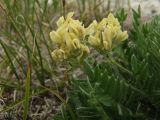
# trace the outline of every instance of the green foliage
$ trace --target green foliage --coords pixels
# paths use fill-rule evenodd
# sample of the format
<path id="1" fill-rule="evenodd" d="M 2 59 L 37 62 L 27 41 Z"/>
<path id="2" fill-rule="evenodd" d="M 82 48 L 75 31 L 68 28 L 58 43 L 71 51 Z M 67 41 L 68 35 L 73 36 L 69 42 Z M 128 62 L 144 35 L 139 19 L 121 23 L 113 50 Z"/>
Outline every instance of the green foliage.
<path id="1" fill-rule="evenodd" d="M 116 13 L 116 17 L 117 17 L 122 27 L 123 25 L 123 23 L 126 19 L 128 14 L 126 12 L 124 8 L 123 8 L 119 10 L 120 11 Z"/>
<path id="2" fill-rule="evenodd" d="M 18 1 L 12 0 L 0 0 L 0 29 L 1 27 L 0 34 L 0 86 L 4 91 L 2 97 L 3 99 L 3 96 L 7 97 L 6 105 L 2 111 L 0 111 L 2 114 L 9 111 L 13 111 L 15 114 L 20 105 L 23 106 L 21 112 L 22 114 L 18 117 L 23 117 L 24 120 L 26 120 L 30 113 L 32 106 L 30 106 L 30 102 L 32 97 L 42 94 L 42 90 L 45 91 L 39 85 L 44 86 L 47 79 L 51 81 L 51 86 L 53 86 L 57 89 L 54 85 L 55 83 L 53 77 L 55 74 L 54 68 L 55 66 L 52 60 L 51 51 L 53 47 L 49 38 L 48 35 L 51 30 L 52 26 L 50 22 L 52 17 L 51 12 L 48 12 L 49 7 L 53 13 L 60 8 L 60 1 L 54 1 L 53 6 L 48 4 L 48 0 L 22 0 Z M 27 67 L 29 62 L 30 66 L 29 71 Z M 60 12 L 56 14 L 60 14 Z"/>
<path id="3" fill-rule="evenodd" d="M 108 57 L 106 58 L 104 62 L 98 64 L 97 62 L 91 62 L 88 60 L 85 61 L 83 70 L 87 77 L 83 79 L 79 79 L 73 78 L 71 81 L 71 88 L 68 93 L 68 103 L 72 108 L 77 120 L 126 120 L 130 120 L 137 119 L 135 120 L 154 119 L 159 119 L 160 111 L 160 102 L 159 104 L 160 96 L 160 57 L 159 53 L 160 45 L 160 27 L 159 29 L 160 21 L 160 17 L 155 17 L 151 22 L 146 24 L 142 24 L 140 20 L 141 15 L 140 12 L 140 6 L 138 11 L 133 10 L 133 28 L 131 31 L 129 40 L 119 49 L 116 49 L 112 54 L 114 62 L 110 61 Z M 67 117 L 64 118 L 67 120 L 71 120 L 73 119 L 66 110 Z M 55 116 L 58 120 L 62 120 L 60 112 Z M 125 73 L 124 68 L 131 72 L 129 73 Z"/>
<path id="4" fill-rule="evenodd" d="M 27 62 L 30 62 L 32 67 L 32 71 L 35 72 L 37 80 L 39 80 L 40 84 L 44 85 L 45 77 L 45 76 L 49 76 L 50 78 L 50 74 L 53 73 L 52 69 L 48 69 L 50 68 L 48 67 L 53 65 L 50 49 L 53 47 L 51 46 L 50 46 L 48 41 L 49 41 L 46 35 L 44 35 L 44 32 L 46 32 L 45 28 L 40 21 L 46 22 L 46 24 L 49 24 L 47 20 L 45 19 L 45 15 L 47 8 L 47 3 L 45 2 L 41 3 L 40 4 L 38 0 L 27 0 L 15 2 L 11 2 L 8 0 L 4 0 L 2 5 L 3 9 L 3 14 L 5 14 L 7 23 L 6 26 L 7 29 L 2 30 L 3 36 L 0 38 L 2 39 L 0 43 L 1 43 L 2 47 L 4 50 L 8 59 L 6 62 L 8 62 L 11 67 L 12 72 L 13 72 L 18 80 L 20 80 L 20 78 L 26 77 L 27 72 L 26 67 Z M 38 13 L 40 9 L 42 9 L 42 13 Z M 17 74 L 21 71 L 23 71 L 22 74 Z M 41 52 L 46 50 L 45 54 Z M 38 32 L 36 27 L 34 26 L 38 27 L 39 31 Z M 11 42 L 13 44 L 15 45 L 11 45 Z M 17 67 L 20 66 L 20 69 Z M 37 8 L 36 10 L 34 9 Z"/>

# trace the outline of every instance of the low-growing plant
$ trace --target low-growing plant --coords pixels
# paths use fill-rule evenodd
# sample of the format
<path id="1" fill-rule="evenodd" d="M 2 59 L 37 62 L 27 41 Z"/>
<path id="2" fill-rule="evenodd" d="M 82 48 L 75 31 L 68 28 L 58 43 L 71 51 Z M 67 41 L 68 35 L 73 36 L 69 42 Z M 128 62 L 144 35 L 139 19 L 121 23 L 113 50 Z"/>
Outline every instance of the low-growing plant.
<path id="1" fill-rule="evenodd" d="M 54 118 L 55 120 L 59 120 L 63 119 L 68 120 L 74 119 L 85 120 L 117 120 L 148 119 L 159 119 L 160 110 L 159 102 L 160 96 L 159 92 L 160 88 L 159 75 L 159 66 L 160 62 L 159 51 L 160 46 L 159 45 L 159 17 L 157 17 L 150 23 L 142 24 L 140 20 L 141 16 L 139 7 L 138 11 L 133 10 L 133 29 L 131 30 L 129 39 L 122 44 L 109 51 L 107 51 L 103 46 L 97 47 L 93 47 L 103 56 L 102 60 L 98 59 L 102 62 L 100 62 L 91 57 L 87 57 L 81 64 L 81 70 L 85 72 L 86 77 L 80 79 L 74 76 L 70 77 L 70 86 L 67 92 L 67 103 L 73 111 L 71 115 L 68 109 L 63 103 L 61 106 L 61 111 Z M 94 42 L 99 39 L 97 37 Z M 89 42 L 92 46 L 92 42 Z M 103 36 L 101 38 L 103 41 Z M 120 13 L 124 14 L 123 12 Z"/>

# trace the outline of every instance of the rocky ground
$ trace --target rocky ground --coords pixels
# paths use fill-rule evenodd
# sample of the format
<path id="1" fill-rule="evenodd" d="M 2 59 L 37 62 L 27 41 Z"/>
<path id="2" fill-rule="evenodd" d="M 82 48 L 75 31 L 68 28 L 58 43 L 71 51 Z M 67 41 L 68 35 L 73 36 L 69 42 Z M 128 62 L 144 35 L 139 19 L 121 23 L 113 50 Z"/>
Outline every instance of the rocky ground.
<path id="1" fill-rule="evenodd" d="M 158 15 L 160 14 L 160 9 L 159 8 L 160 4 L 160 0 L 131 0 L 131 8 L 137 8 L 139 4 L 141 6 L 141 10 L 143 15 L 146 16 L 151 15 L 149 16 Z"/>
<path id="2" fill-rule="evenodd" d="M 160 4 L 160 0 L 110 0 L 111 2 L 111 9 L 117 7 L 115 6 L 119 7 L 123 7 L 126 8 L 126 9 L 130 7 L 130 8 L 134 8 L 135 10 L 140 4 L 142 12 L 144 16 L 152 15 L 156 15 L 160 14 L 160 10 L 159 8 Z M 102 5 L 107 6 L 108 2 L 108 0 L 100 0 L 98 1 L 103 1 L 106 2 Z M 66 2 L 70 3 L 74 3 L 76 1 L 74 0 L 69 0 Z M 53 3 L 52 2 L 52 0 L 49 0 L 49 4 Z M 81 0 L 77 0 L 79 1 Z M 93 0 L 89 0 L 91 1 Z"/>

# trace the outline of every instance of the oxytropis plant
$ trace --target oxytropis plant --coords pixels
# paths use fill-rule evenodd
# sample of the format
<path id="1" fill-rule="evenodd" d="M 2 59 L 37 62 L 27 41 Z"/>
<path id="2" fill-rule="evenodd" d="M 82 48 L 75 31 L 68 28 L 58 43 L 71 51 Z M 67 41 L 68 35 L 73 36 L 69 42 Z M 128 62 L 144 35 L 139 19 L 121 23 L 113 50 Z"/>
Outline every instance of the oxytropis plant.
<path id="1" fill-rule="evenodd" d="M 50 37 L 54 44 L 56 48 L 52 53 L 52 56 L 56 63 L 62 62 L 63 63 L 69 63 L 67 67 L 68 71 L 66 71 L 67 75 L 64 76 L 65 80 L 62 81 L 62 83 L 69 80 L 69 89 L 66 93 L 67 99 L 67 103 L 62 111 L 64 112 L 63 115 L 59 115 L 62 117 L 71 120 L 71 118 L 78 119 L 85 116 L 89 116 L 90 112 L 94 114 L 90 116 L 96 116 L 97 120 L 101 118 L 105 120 L 109 120 L 109 116 L 106 113 L 105 109 L 103 109 L 103 105 L 109 97 L 107 96 L 110 90 L 106 90 L 115 87 L 112 85 L 112 82 L 115 83 L 121 87 L 124 87 L 124 84 L 119 82 L 115 77 L 114 74 L 111 78 L 111 74 L 106 72 L 108 71 L 105 68 L 109 68 L 112 63 L 116 65 L 111 71 L 114 73 L 115 68 L 118 67 L 128 72 L 125 68 L 114 60 L 114 56 L 112 53 L 113 49 L 117 47 L 121 43 L 129 37 L 127 31 L 123 31 L 119 22 L 117 18 L 115 18 L 111 12 L 108 17 L 103 19 L 98 23 L 95 19 L 88 27 L 84 27 L 84 24 L 78 20 L 73 19 L 72 17 L 75 13 L 71 12 L 64 18 L 62 15 L 57 22 L 58 29 L 55 31 L 50 32 Z M 100 69 L 99 65 L 89 64 L 93 60 L 92 58 L 90 62 L 90 57 L 95 51 L 95 50 L 103 56 L 107 62 L 101 66 L 105 69 Z M 80 80 L 74 77 L 74 74 L 72 70 L 79 67 L 83 69 L 82 70 L 87 76 L 87 78 L 83 78 L 83 80 Z M 113 90 L 113 94 L 111 96 L 117 95 L 119 89 L 115 89 L 117 90 Z M 75 115 L 73 112 L 68 105 L 72 105 Z M 108 67 L 106 67 L 106 63 L 110 63 Z M 100 114 L 101 117 L 97 117 L 96 114 Z M 83 113 L 87 113 L 82 115 L 81 110 L 85 112 Z M 69 71 L 73 76 L 69 76 Z M 115 104 L 114 108 L 118 104 Z M 88 113 L 87 110 L 91 110 Z M 98 110 L 98 113 L 94 112 Z M 65 114 L 67 116 L 62 116 Z M 92 69 L 92 65 L 94 66 Z M 69 116 L 73 116 L 70 118 Z M 85 119 L 89 120 L 89 118 Z"/>

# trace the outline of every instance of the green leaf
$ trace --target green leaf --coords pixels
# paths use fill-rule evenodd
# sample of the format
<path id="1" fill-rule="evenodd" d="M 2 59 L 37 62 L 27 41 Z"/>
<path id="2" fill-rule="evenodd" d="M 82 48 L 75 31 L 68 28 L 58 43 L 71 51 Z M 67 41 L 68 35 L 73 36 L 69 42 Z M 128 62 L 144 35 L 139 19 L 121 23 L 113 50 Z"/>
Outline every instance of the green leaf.
<path id="1" fill-rule="evenodd" d="M 30 90 L 31 76 L 31 69 L 30 64 L 28 65 L 27 76 L 25 86 L 25 96 L 24 107 L 23 120 L 26 120 L 27 118 L 29 108 L 29 104 Z"/>
<path id="2" fill-rule="evenodd" d="M 131 65 L 133 73 L 136 74 L 139 69 L 137 68 L 139 68 L 138 65 L 138 61 L 135 55 L 133 54 L 131 58 Z"/>
<path id="3" fill-rule="evenodd" d="M 85 61 L 84 62 L 84 72 L 87 74 L 91 81 L 95 80 L 94 79 L 94 70 L 90 64 L 89 64 L 87 60 Z"/>

